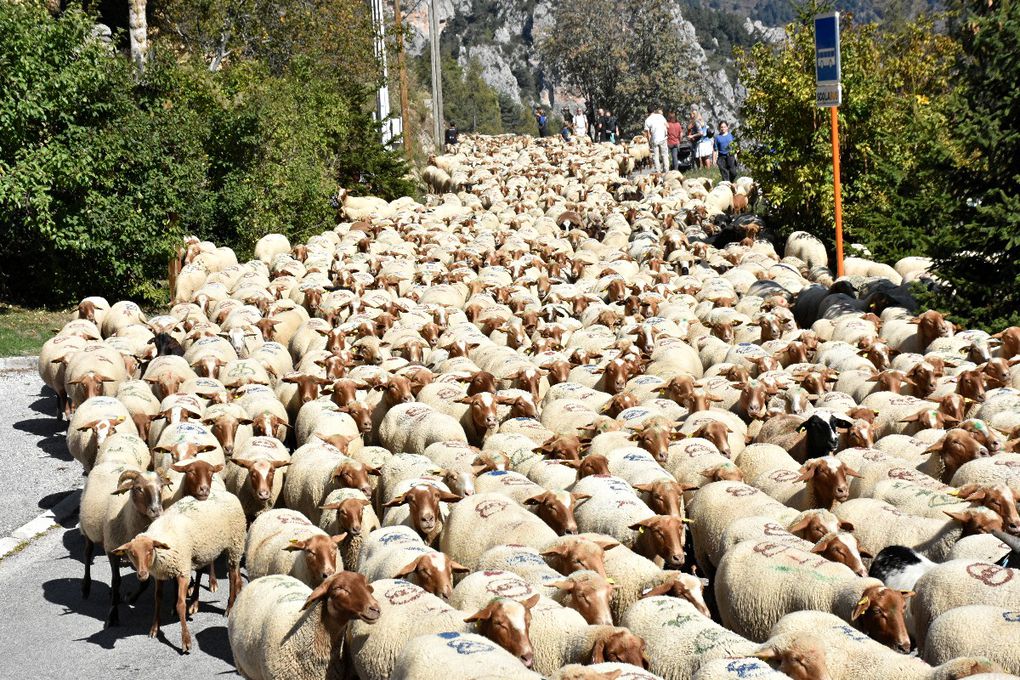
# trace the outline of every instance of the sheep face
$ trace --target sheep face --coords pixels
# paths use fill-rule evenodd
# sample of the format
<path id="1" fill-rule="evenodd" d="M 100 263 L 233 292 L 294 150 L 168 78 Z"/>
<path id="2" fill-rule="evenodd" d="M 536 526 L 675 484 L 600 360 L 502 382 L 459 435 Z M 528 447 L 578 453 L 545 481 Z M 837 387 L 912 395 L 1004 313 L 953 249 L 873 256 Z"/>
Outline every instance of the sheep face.
<path id="1" fill-rule="evenodd" d="M 403 578 L 413 574 L 418 585 L 427 592 L 447 600 L 452 596 L 453 586 L 453 572 L 464 573 L 470 570 L 440 552 L 432 552 L 420 556 L 395 574 L 393 578 Z"/>
<path id="2" fill-rule="evenodd" d="M 851 621 L 855 621 L 860 629 L 874 639 L 905 654 L 910 652 L 911 645 L 905 621 L 906 600 L 915 594 L 911 591 L 900 592 L 884 586 L 872 585 L 864 590 L 851 615 Z"/>
<path id="3" fill-rule="evenodd" d="M 318 534 L 304 540 L 293 540 L 283 549 L 290 552 L 302 551 L 308 571 L 315 579 L 323 581 L 337 572 L 337 545 L 345 539 L 347 534 L 341 534 L 334 536 L 327 536 Z"/>
<path id="4" fill-rule="evenodd" d="M 539 595 L 535 594 L 526 600 L 519 602 L 505 598 L 498 598 L 476 613 L 463 621 L 470 623 L 477 623 L 480 633 L 501 646 L 520 660 L 529 669 L 533 664 L 533 651 L 530 638 L 531 609 L 539 602 Z"/>

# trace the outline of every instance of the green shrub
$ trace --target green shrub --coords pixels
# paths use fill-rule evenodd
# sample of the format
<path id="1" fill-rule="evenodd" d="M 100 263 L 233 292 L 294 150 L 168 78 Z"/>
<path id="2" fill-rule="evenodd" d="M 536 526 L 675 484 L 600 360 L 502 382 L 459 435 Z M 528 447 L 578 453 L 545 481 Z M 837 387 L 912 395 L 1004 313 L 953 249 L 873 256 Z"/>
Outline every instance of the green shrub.
<path id="1" fill-rule="evenodd" d="M 373 84 L 359 84 L 314 57 L 294 52 L 283 64 L 255 58 L 238 60 L 212 74 L 202 58 L 170 54 L 158 41 L 142 78 L 137 81 L 127 59 L 90 38 L 94 19 L 74 6 L 53 19 L 40 3 L 0 3 L 0 143 L 0 261 L 17 264 L 0 268 L 0 298 L 31 304 L 67 304 L 91 293 L 152 303 L 165 298 L 166 262 L 186 232 L 234 247 L 245 257 L 261 235 L 274 231 L 298 240 L 334 226 L 338 216 L 330 200 L 342 186 L 355 195 L 369 193 L 390 199 L 416 191 L 401 157 L 380 146 L 378 129 L 366 107 Z"/>

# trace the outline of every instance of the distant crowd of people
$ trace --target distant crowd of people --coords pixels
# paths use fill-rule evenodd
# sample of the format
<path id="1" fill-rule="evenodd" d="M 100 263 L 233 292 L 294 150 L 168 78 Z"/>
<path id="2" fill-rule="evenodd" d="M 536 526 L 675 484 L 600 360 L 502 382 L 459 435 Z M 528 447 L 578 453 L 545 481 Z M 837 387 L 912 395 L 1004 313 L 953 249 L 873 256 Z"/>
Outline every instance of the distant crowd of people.
<path id="1" fill-rule="evenodd" d="M 670 112 L 667 117 L 663 115 L 662 107 L 649 106 L 643 130 L 649 144 L 655 172 L 660 172 L 668 169 L 675 170 L 694 165 L 700 168 L 718 166 L 723 181 L 733 181 L 737 176 L 736 150 L 733 144 L 734 139 L 727 122 L 719 122 L 718 134 L 711 130 L 696 109 L 692 109 L 687 124 L 679 122 L 677 112 Z M 681 158 L 681 154 L 693 155 L 693 159 L 687 160 Z"/>
<path id="2" fill-rule="evenodd" d="M 673 110 L 665 117 L 661 107 L 650 106 L 643 130 L 650 147 L 655 171 L 718 167 L 723 179 L 732 181 L 737 175 L 736 151 L 728 124 L 724 121 L 719 123 L 717 132 L 711 129 L 696 108 L 692 108 L 686 123 L 681 122 L 682 114 Z M 589 121 L 582 107 L 577 107 L 573 113 L 566 107 L 561 111 L 563 123 L 559 133 L 565 141 L 574 137 L 589 136 L 592 141 L 618 143 L 620 139 L 618 120 L 609 109 L 598 109 L 594 119 Z M 540 137 L 548 136 L 549 116 L 542 107 L 537 107 L 534 111 Z"/>

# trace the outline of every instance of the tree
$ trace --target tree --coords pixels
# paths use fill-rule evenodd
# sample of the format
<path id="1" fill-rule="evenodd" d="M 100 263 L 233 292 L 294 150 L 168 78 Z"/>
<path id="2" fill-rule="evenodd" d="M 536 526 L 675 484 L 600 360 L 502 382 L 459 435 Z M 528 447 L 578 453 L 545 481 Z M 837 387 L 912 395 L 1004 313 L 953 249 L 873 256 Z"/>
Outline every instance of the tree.
<path id="1" fill-rule="evenodd" d="M 958 85 L 949 110 L 954 122 L 955 137 L 942 165 L 936 166 L 927 178 L 939 189 L 933 201 L 930 225 L 936 230 L 932 250 L 937 275 L 947 284 L 937 300 L 939 306 L 954 313 L 958 320 L 998 329 L 1005 325 L 1020 324 L 1020 93 L 1015 86 L 1020 78 L 1020 7 L 1015 3 L 987 2 L 983 0 L 956 0 L 953 32 L 963 47 L 956 71 Z"/>
<path id="2" fill-rule="evenodd" d="M 844 15 L 841 28 L 843 103 L 839 110 L 841 170 L 846 239 L 865 244 L 880 261 L 924 253 L 929 239 L 927 201 L 933 186 L 921 180 L 923 169 L 940 157 L 951 134 L 947 109 L 951 87 L 951 67 L 957 51 L 954 41 L 934 30 L 934 18 L 922 18 L 887 31 L 873 24 L 860 24 Z M 811 7 L 786 29 L 790 40 L 778 46 L 757 45 L 748 52 L 737 51 L 738 62 L 747 93 L 742 111 L 741 160 L 765 188 L 769 216 L 780 231 L 806 230 L 832 243 L 833 205 L 829 112 L 814 105 L 814 61 L 812 16 L 816 7 Z"/>
<path id="3" fill-rule="evenodd" d="M 142 72 L 149 48 L 148 43 L 148 34 L 146 14 L 146 0 L 128 0 L 129 14 L 130 52 L 140 74 Z"/>
<path id="4" fill-rule="evenodd" d="M 610 108 L 618 117 L 621 127 L 633 127 L 641 120 L 648 104 L 661 105 L 668 109 L 685 108 L 699 98 L 701 77 L 694 69 L 694 45 L 686 41 L 681 31 L 678 0 L 593 0 L 585 3 L 559 3 L 553 11 L 554 26 L 540 43 L 539 48 L 556 81 L 578 92 L 591 108 Z"/>
<path id="5" fill-rule="evenodd" d="M 482 77 L 482 67 L 477 58 L 469 60 L 466 70 L 462 69 L 456 60 L 451 57 L 443 57 L 442 65 L 444 117 L 446 121 L 455 121 L 460 131 L 485 134 L 499 134 L 503 132 L 499 99 L 499 95 Z"/>

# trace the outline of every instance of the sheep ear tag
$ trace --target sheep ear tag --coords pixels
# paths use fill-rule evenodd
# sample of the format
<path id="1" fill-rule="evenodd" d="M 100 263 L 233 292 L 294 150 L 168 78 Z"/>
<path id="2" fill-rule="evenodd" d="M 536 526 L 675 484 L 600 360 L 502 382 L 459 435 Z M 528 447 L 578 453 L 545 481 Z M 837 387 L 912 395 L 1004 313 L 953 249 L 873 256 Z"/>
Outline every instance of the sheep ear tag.
<path id="1" fill-rule="evenodd" d="M 851 616 L 851 621 L 855 620 L 861 616 L 867 609 L 870 604 L 870 598 L 865 596 L 860 599 L 856 604 L 855 608 Z"/>

